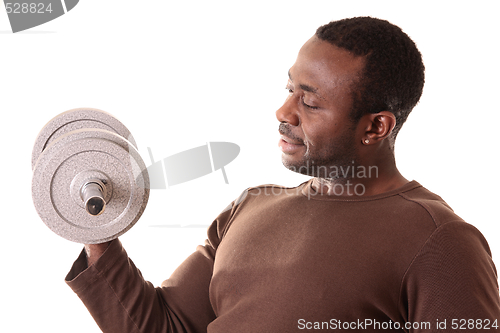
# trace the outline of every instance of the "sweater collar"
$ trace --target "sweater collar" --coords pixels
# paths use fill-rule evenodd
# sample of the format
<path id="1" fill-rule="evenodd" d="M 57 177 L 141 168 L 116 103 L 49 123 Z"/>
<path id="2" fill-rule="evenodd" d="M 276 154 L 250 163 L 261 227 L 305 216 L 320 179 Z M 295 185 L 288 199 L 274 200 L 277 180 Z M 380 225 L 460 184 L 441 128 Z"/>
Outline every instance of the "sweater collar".
<path id="1" fill-rule="evenodd" d="M 362 195 L 363 191 L 359 188 L 357 189 L 353 186 L 346 188 L 338 189 L 340 194 L 342 190 L 349 191 L 354 194 L 350 196 L 339 196 L 324 194 L 316 191 L 312 186 L 313 179 L 311 178 L 310 180 L 302 184 L 302 194 L 310 199 L 314 200 L 335 201 L 367 201 L 376 200 L 393 196 L 412 190 L 421 186 L 417 181 L 413 180 L 398 188 L 393 190 L 378 194 L 369 196 Z"/>

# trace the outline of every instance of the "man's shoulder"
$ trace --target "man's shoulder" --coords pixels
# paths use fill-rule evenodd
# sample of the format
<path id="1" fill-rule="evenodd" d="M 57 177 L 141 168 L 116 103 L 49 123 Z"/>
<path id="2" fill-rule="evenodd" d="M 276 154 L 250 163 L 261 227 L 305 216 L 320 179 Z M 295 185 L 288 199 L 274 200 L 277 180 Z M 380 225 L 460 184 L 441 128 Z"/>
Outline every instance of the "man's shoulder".
<path id="1" fill-rule="evenodd" d="M 273 184 L 265 184 L 246 188 L 239 196 L 224 209 L 222 213 L 229 211 L 234 208 L 237 208 L 241 203 L 250 201 L 250 199 L 255 198 L 259 198 L 265 197 L 267 200 L 278 197 L 283 194 L 289 195 L 294 194 L 301 195 L 303 187 L 308 181 L 296 186 L 291 187 Z"/>
<path id="2" fill-rule="evenodd" d="M 268 200 L 272 198 L 278 198 L 282 196 L 303 196 L 303 192 L 304 186 L 310 181 L 306 181 L 296 186 L 287 186 L 272 184 L 264 184 L 256 186 L 248 187 L 233 201 L 232 206 L 238 205 L 244 201 L 249 201 L 250 198 L 259 199 L 264 199 Z"/>
<path id="3" fill-rule="evenodd" d="M 401 192 L 400 196 L 407 200 L 416 204 L 423 208 L 433 220 L 436 226 L 437 227 L 450 222 L 465 222 L 462 218 L 457 215 L 452 208 L 442 197 L 431 191 L 419 184 L 419 185 L 407 191 Z"/>
<path id="4" fill-rule="evenodd" d="M 272 193 L 276 195 L 283 194 L 287 194 L 296 193 L 298 194 L 302 193 L 303 188 L 306 184 L 310 182 L 309 180 L 295 186 L 287 186 L 275 184 L 264 184 L 247 188 L 244 192 L 251 192 L 256 195 L 264 195 L 267 193 Z"/>

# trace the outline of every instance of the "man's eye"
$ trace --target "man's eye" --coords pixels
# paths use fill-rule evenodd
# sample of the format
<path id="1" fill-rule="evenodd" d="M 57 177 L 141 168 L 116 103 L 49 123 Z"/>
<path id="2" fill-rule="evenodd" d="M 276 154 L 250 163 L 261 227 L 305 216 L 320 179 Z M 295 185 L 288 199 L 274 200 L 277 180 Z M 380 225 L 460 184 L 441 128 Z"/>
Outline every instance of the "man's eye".
<path id="1" fill-rule="evenodd" d="M 312 106 L 305 103 L 303 99 L 302 101 L 302 104 L 306 107 L 312 109 L 318 109 L 318 107 L 316 106 Z"/>
<path id="2" fill-rule="evenodd" d="M 318 109 L 318 107 L 317 106 L 313 106 L 309 105 L 304 102 L 304 97 L 301 98 L 301 103 L 306 107 L 310 109 Z M 286 91 L 287 89 L 289 94 L 293 94 L 294 93 L 293 88 L 288 85 L 285 87 Z"/>
<path id="3" fill-rule="evenodd" d="M 305 101 L 304 103 L 304 98 L 302 98 L 302 105 L 303 105 L 307 108 L 312 109 L 314 110 L 318 108 L 317 106 L 313 106 L 308 104 L 307 105 Z"/>

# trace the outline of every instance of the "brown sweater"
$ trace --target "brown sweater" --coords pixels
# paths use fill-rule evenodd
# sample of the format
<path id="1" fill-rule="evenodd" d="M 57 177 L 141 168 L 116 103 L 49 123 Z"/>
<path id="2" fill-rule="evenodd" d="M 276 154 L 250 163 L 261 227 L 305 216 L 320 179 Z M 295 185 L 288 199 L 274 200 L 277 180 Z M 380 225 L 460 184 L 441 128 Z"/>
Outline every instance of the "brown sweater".
<path id="1" fill-rule="evenodd" d="M 443 200 L 414 181 L 394 191 L 367 197 L 336 198 L 316 193 L 310 188 L 311 180 L 295 188 L 264 186 L 249 189 L 217 218 L 208 230 L 208 239 L 159 288 L 144 280 L 118 240 L 113 241 L 95 265 L 87 268 L 84 250 L 76 261 L 65 280 L 79 296 L 104 332 L 200 332 L 221 333 L 326 331 L 343 330 L 365 332 L 434 332 L 441 328 L 449 332 L 464 328 L 468 331 L 500 332 L 500 301 L 496 272 L 487 242 L 478 230 L 458 217 Z"/>

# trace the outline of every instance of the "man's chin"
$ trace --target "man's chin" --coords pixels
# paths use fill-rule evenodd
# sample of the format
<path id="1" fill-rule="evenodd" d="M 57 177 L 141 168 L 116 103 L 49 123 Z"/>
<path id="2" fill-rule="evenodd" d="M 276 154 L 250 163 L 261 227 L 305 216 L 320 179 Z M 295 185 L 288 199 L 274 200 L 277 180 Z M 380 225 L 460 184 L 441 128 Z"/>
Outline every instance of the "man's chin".
<path id="1" fill-rule="evenodd" d="M 283 153 L 282 158 L 282 162 L 285 167 L 289 170 L 303 175 L 311 176 L 312 170 L 311 166 L 308 161 L 294 161 L 291 157 L 290 155 L 287 155 Z"/>

